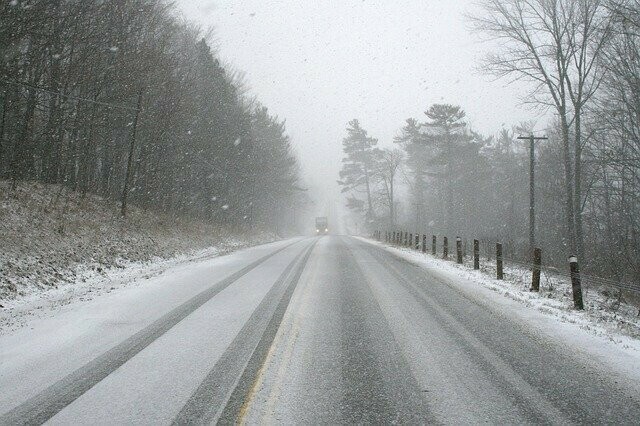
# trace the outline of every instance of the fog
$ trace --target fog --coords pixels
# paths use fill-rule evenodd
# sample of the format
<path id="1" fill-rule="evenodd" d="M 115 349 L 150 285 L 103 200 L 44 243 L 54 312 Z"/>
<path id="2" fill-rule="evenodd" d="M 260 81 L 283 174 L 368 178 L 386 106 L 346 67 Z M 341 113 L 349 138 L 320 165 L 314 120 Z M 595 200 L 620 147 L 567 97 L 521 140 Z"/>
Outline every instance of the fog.
<path id="1" fill-rule="evenodd" d="M 478 12 L 471 0 L 323 1 L 248 0 L 244 1 L 180 0 L 179 4 L 187 18 L 213 30 L 221 58 L 246 74 L 246 80 L 254 94 L 281 118 L 286 118 L 287 127 L 299 154 L 305 177 L 319 212 L 342 204 L 336 181 L 342 158 L 341 145 L 347 121 L 357 117 L 370 134 L 379 139 L 380 146 L 391 145 L 407 117 L 424 118 L 423 112 L 433 103 L 449 103 L 459 105 L 467 112 L 467 121 L 474 130 L 490 135 L 524 121 L 538 118 L 541 113 L 522 106 L 523 85 L 509 85 L 506 80 L 495 81 L 477 70 L 478 61 L 493 47 L 470 30 L 466 16 Z"/>

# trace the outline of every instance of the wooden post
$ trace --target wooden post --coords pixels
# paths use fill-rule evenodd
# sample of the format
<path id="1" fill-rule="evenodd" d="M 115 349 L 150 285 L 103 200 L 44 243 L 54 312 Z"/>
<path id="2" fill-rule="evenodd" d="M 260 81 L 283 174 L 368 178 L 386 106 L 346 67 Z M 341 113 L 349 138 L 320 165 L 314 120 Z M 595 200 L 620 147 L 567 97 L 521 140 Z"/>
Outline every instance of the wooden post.
<path id="1" fill-rule="evenodd" d="M 473 247 L 474 269 L 479 271 L 479 259 L 480 251 L 479 244 L 479 240 L 475 239 L 474 238 Z"/>
<path id="2" fill-rule="evenodd" d="M 533 265 L 534 263 L 532 274 L 532 283 L 531 290 L 537 292 L 539 291 L 540 287 L 541 263 L 541 248 L 534 248 L 533 257 Z"/>
<path id="3" fill-rule="evenodd" d="M 462 243 L 462 239 L 460 237 L 456 237 L 456 252 L 457 262 L 458 264 L 462 264 L 463 262 Z"/>
<path id="4" fill-rule="evenodd" d="M 408 245 L 407 244 L 408 234 L 405 230 L 404 235 L 403 247 L 404 246 Z"/>
<path id="5" fill-rule="evenodd" d="M 407 247 L 409 247 L 410 248 L 412 244 L 413 240 L 413 234 L 411 233 L 410 232 L 409 237 L 407 243 Z"/>
<path id="6" fill-rule="evenodd" d="M 443 259 L 447 259 L 448 257 L 448 237 L 443 237 Z"/>
<path id="7" fill-rule="evenodd" d="M 425 253 L 426 253 L 426 248 L 427 238 L 426 234 L 423 234 L 422 243 L 422 252 Z"/>
<path id="8" fill-rule="evenodd" d="M 503 269 L 503 251 L 502 244 L 500 243 L 496 243 L 496 257 L 497 275 L 497 279 L 501 280 L 504 278 Z"/>
<path id="9" fill-rule="evenodd" d="M 583 310 L 584 309 L 580 275 L 577 257 L 572 255 L 569 259 L 570 268 L 572 285 L 572 290 L 574 303 L 574 307 L 579 310 Z"/>
<path id="10" fill-rule="evenodd" d="M 432 249 L 431 251 L 433 256 L 437 255 L 436 254 L 436 247 L 437 239 L 436 235 L 433 235 L 432 238 Z"/>
<path id="11" fill-rule="evenodd" d="M 419 235 L 417 232 L 415 235 L 415 244 L 414 246 L 415 250 L 419 250 L 420 247 L 419 246 L 420 242 L 419 244 Z"/>

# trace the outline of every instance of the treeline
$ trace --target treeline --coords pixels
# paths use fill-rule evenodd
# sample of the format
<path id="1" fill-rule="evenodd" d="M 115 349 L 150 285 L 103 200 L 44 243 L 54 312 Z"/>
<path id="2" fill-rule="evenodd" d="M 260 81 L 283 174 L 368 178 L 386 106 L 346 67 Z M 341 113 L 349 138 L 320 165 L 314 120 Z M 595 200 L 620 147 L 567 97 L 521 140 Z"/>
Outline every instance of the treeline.
<path id="1" fill-rule="evenodd" d="M 461 106 L 438 104 L 430 106 L 422 119 L 408 119 L 394 142 L 402 149 L 378 149 L 376 140 L 368 136 L 356 121 L 350 123 L 343 143 L 345 156 L 340 182 L 349 197 L 348 205 L 363 215 L 372 230 L 398 226 L 436 234 L 502 241 L 509 249 L 508 256 L 529 261 L 529 142 L 516 136 L 543 135 L 549 139 L 536 142 L 536 245 L 543 249 L 546 263 L 564 265 L 568 256 L 578 254 L 585 271 L 623 281 L 640 281 L 640 2 L 636 0 L 562 0 L 556 1 L 484 0 L 486 15 L 474 18 L 477 30 L 503 40 L 504 50 L 489 56 L 483 66 L 493 74 L 531 80 L 536 88 L 526 96 L 530 102 L 554 112 L 555 118 L 545 126 L 522 123 L 491 136 L 483 136 L 469 127 Z M 402 197 L 389 197 L 389 181 L 395 176 L 403 188 Z M 388 158 L 403 158 L 398 172 L 390 173 Z"/>
<path id="2" fill-rule="evenodd" d="M 198 28 L 180 18 L 171 2 L 160 0 L 13 0 L 0 3 L 0 177 L 15 184 L 27 180 L 61 184 L 76 191 L 96 193 L 116 200 L 126 198 L 140 206 L 181 215 L 186 214 L 227 225 L 275 227 L 282 216 L 281 206 L 301 201 L 298 164 L 282 121 L 257 102 L 245 96 L 246 89 L 236 76 L 222 65 Z"/>

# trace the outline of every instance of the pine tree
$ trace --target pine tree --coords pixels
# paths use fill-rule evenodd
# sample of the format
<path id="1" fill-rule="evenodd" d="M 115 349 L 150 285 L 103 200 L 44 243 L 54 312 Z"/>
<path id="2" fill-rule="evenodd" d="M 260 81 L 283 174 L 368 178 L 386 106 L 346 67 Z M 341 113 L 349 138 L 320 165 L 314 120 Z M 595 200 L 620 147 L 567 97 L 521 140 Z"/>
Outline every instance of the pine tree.
<path id="1" fill-rule="evenodd" d="M 364 193 L 366 205 L 365 217 L 370 224 L 375 218 L 372 194 L 372 190 L 374 183 L 376 164 L 377 146 L 378 140 L 368 136 L 367 131 L 362 128 L 358 120 L 354 119 L 349 122 L 347 128 L 347 137 L 343 139 L 343 151 L 345 155 L 342 161 L 343 165 L 338 182 L 342 187 L 342 193 L 350 193 L 352 198 L 358 198 L 357 195 Z M 352 208 L 360 204 L 352 200 L 348 206 Z"/>

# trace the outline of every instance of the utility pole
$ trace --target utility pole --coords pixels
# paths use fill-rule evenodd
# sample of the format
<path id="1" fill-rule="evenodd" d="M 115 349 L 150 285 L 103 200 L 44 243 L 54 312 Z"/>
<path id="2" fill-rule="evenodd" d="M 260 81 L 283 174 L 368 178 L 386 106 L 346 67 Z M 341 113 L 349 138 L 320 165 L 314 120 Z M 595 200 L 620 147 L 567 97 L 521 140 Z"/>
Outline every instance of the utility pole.
<path id="1" fill-rule="evenodd" d="M 549 138 L 544 136 L 540 137 L 531 136 L 518 136 L 517 139 L 522 140 L 529 140 L 530 161 L 529 180 L 530 193 L 529 214 L 529 254 L 532 258 L 535 248 L 535 175 L 535 141 L 540 140 L 546 140 Z"/>
<path id="2" fill-rule="evenodd" d="M 139 115 L 141 109 L 142 101 L 143 89 L 140 89 L 138 94 L 137 105 L 134 117 L 128 159 L 124 185 L 122 196 L 121 205 L 121 216 L 124 217 L 126 216 L 127 203 L 127 198 L 129 190 L 129 185 L 131 177 L 132 168 L 133 162 L 133 157 L 135 148 L 136 134 Z"/>

